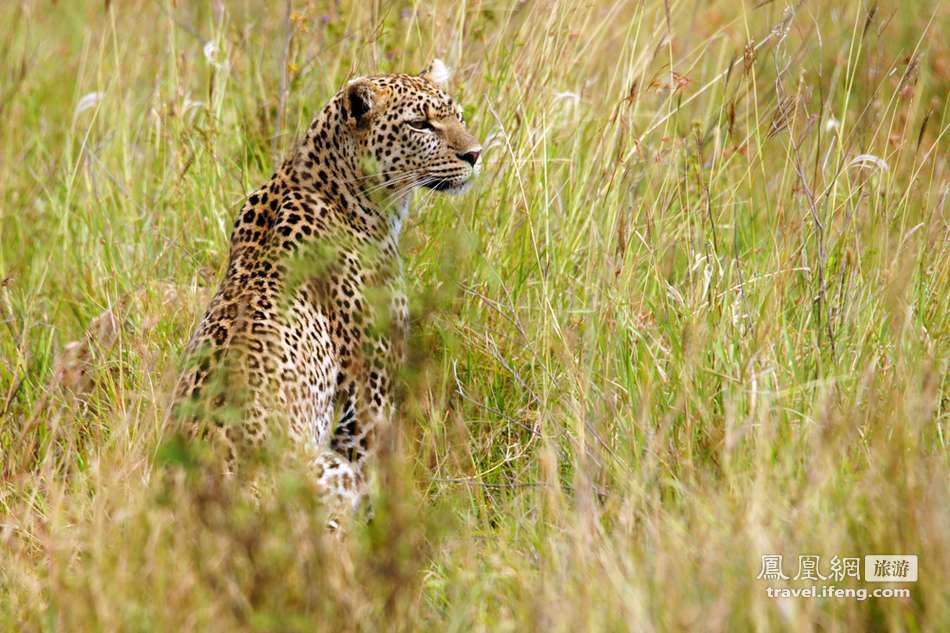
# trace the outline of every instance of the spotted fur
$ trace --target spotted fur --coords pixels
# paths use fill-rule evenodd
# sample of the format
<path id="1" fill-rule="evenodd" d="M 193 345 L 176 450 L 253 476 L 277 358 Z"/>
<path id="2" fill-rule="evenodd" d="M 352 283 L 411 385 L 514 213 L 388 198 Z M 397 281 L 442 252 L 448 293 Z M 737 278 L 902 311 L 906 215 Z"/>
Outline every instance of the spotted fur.
<path id="1" fill-rule="evenodd" d="M 479 169 L 480 145 L 464 126 L 460 107 L 436 84 L 447 73 L 438 60 L 419 76 L 393 75 L 359 78 L 349 82 L 314 119 L 307 133 L 266 185 L 249 195 L 233 228 L 227 272 L 186 350 L 187 362 L 176 391 L 175 417 L 194 434 L 205 436 L 226 453 L 228 469 L 233 470 L 243 455 L 276 433 L 285 433 L 308 453 L 317 483 L 331 504 L 356 507 L 365 491 L 367 461 L 380 428 L 391 420 L 394 408 L 394 373 L 403 359 L 408 313 L 398 247 L 400 230 L 412 191 L 421 186 L 448 192 L 462 192 Z"/>

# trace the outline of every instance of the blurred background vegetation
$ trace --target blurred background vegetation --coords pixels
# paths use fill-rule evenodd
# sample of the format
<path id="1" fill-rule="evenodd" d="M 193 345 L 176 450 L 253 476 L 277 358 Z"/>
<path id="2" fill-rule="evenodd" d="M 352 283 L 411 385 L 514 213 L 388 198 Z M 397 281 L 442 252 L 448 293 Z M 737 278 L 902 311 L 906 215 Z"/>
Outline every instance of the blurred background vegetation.
<path id="1" fill-rule="evenodd" d="M 938 0 L 738 0 L 351 2 L 6 0 L 0 7 L 0 626 L 10 631 L 679 631 L 944 631 L 950 628 L 947 440 L 948 254 L 950 6 Z M 231 490 L 194 485 L 186 453 L 165 440 L 165 412 L 181 351 L 224 269 L 232 216 L 328 99 L 353 75 L 419 71 L 435 56 L 454 69 L 450 88 L 485 147 L 485 170 L 475 190 L 459 198 L 419 195 L 403 238 L 413 312 L 411 362 L 403 379 L 400 416 L 380 455 L 371 521 L 360 520 L 342 542 L 326 534 L 304 471 L 281 459 L 259 465 L 273 488 L 256 507 Z M 772 600 L 758 576 L 763 554 L 782 554 L 790 577 L 800 555 L 820 555 L 823 575 L 832 556 L 917 553 L 921 571 L 908 599 Z M 833 585 L 873 588 L 852 578 Z"/>

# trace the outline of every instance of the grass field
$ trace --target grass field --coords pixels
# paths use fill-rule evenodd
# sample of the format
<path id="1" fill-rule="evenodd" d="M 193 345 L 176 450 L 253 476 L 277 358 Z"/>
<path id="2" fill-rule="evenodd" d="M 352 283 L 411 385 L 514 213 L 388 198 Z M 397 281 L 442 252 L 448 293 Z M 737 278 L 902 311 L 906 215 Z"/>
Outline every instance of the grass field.
<path id="1" fill-rule="evenodd" d="M 950 7 L 939 0 L 694 0 L 486 2 L 8 1 L 0 6 L 0 629 L 12 631 L 939 631 L 950 630 L 950 483 L 948 429 L 950 114 Z M 259 465 L 273 486 L 257 507 L 232 490 L 195 486 L 183 448 L 166 439 L 165 413 L 182 349 L 223 272 L 232 217 L 332 94 L 356 74 L 419 71 L 435 56 L 454 69 L 450 87 L 486 148 L 481 182 L 461 198 L 419 194 L 402 239 L 413 313 L 411 362 L 402 381 L 400 416 L 380 455 L 371 522 L 359 521 L 343 542 L 327 535 L 304 471 L 281 461 Z M 795 577 L 801 556 L 818 555 L 824 576 L 835 557 L 916 553 L 920 573 L 907 598 L 771 599 L 767 587 L 809 587 L 811 581 L 759 579 L 763 555 L 784 555 L 784 574 Z M 835 578 L 819 583 L 868 590 L 890 586 Z"/>

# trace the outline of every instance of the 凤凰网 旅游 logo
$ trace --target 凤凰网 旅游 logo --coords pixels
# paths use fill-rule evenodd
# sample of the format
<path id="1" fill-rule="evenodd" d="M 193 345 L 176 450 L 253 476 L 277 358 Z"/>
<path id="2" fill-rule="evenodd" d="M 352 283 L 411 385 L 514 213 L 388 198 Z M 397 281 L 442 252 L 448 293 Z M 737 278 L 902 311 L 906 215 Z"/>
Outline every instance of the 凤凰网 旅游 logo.
<path id="1" fill-rule="evenodd" d="M 862 558 L 858 556 L 833 556 L 824 564 L 820 555 L 799 555 L 796 563 L 786 563 L 782 554 L 766 554 L 761 556 L 761 565 L 757 579 L 774 581 L 791 580 L 803 580 L 812 581 L 833 580 L 837 582 L 850 578 L 872 582 L 916 582 L 918 578 L 917 555 L 866 555 Z"/>
<path id="2" fill-rule="evenodd" d="M 823 562 L 821 555 L 798 555 L 797 566 L 791 561 L 786 562 L 782 554 L 766 554 L 761 556 L 761 565 L 757 579 L 765 581 L 778 581 L 778 584 L 771 584 L 764 589 L 769 598 L 785 599 L 792 598 L 820 599 L 824 600 L 840 598 L 862 600 L 887 598 L 910 599 L 911 589 L 904 587 L 885 586 L 867 587 L 855 586 L 855 580 L 859 582 L 895 584 L 917 582 L 917 555 L 895 555 L 833 556 Z M 836 584 L 853 578 L 842 587 Z"/>

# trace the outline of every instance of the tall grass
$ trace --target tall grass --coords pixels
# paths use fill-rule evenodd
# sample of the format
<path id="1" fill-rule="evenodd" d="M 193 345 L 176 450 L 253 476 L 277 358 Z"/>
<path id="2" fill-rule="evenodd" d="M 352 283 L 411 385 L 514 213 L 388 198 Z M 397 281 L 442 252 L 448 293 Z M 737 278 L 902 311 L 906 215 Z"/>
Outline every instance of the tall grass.
<path id="1" fill-rule="evenodd" d="M 950 626 L 947 449 L 948 251 L 950 12 L 939 0 L 762 2 L 727 0 L 473 2 L 23 2 L 0 4 L 0 629 L 15 631 L 275 630 L 588 631 L 941 631 Z M 486 147 L 480 186 L 460 199 L 420 194 L 402 239 L 413 312 L 411 359 L 404 378 L 399 421 L 384 443 L 372 497 L 373 513 L 341 541 L 327 535 L 304 472 L 284 458 L 259 465 L 273 486 L 257 506 L 193 476 L 186 453 L 165 439 L 165 412 L 181 350 L 224 269 L 232 215 L 331 95 L 355 74 L 416 71 L 437 55 L 455 70 L 451 88 Z M 766 587 L 810 585 L 757 580 L 765 554 L 781 554 L 790 577 L 800 555 L 821 555 L 824 574 L 832 557 L 917 553 L 921 571 L 908 599 L 769 599 Z M 875 587 L 849 578 L 838 587 Z"/>

